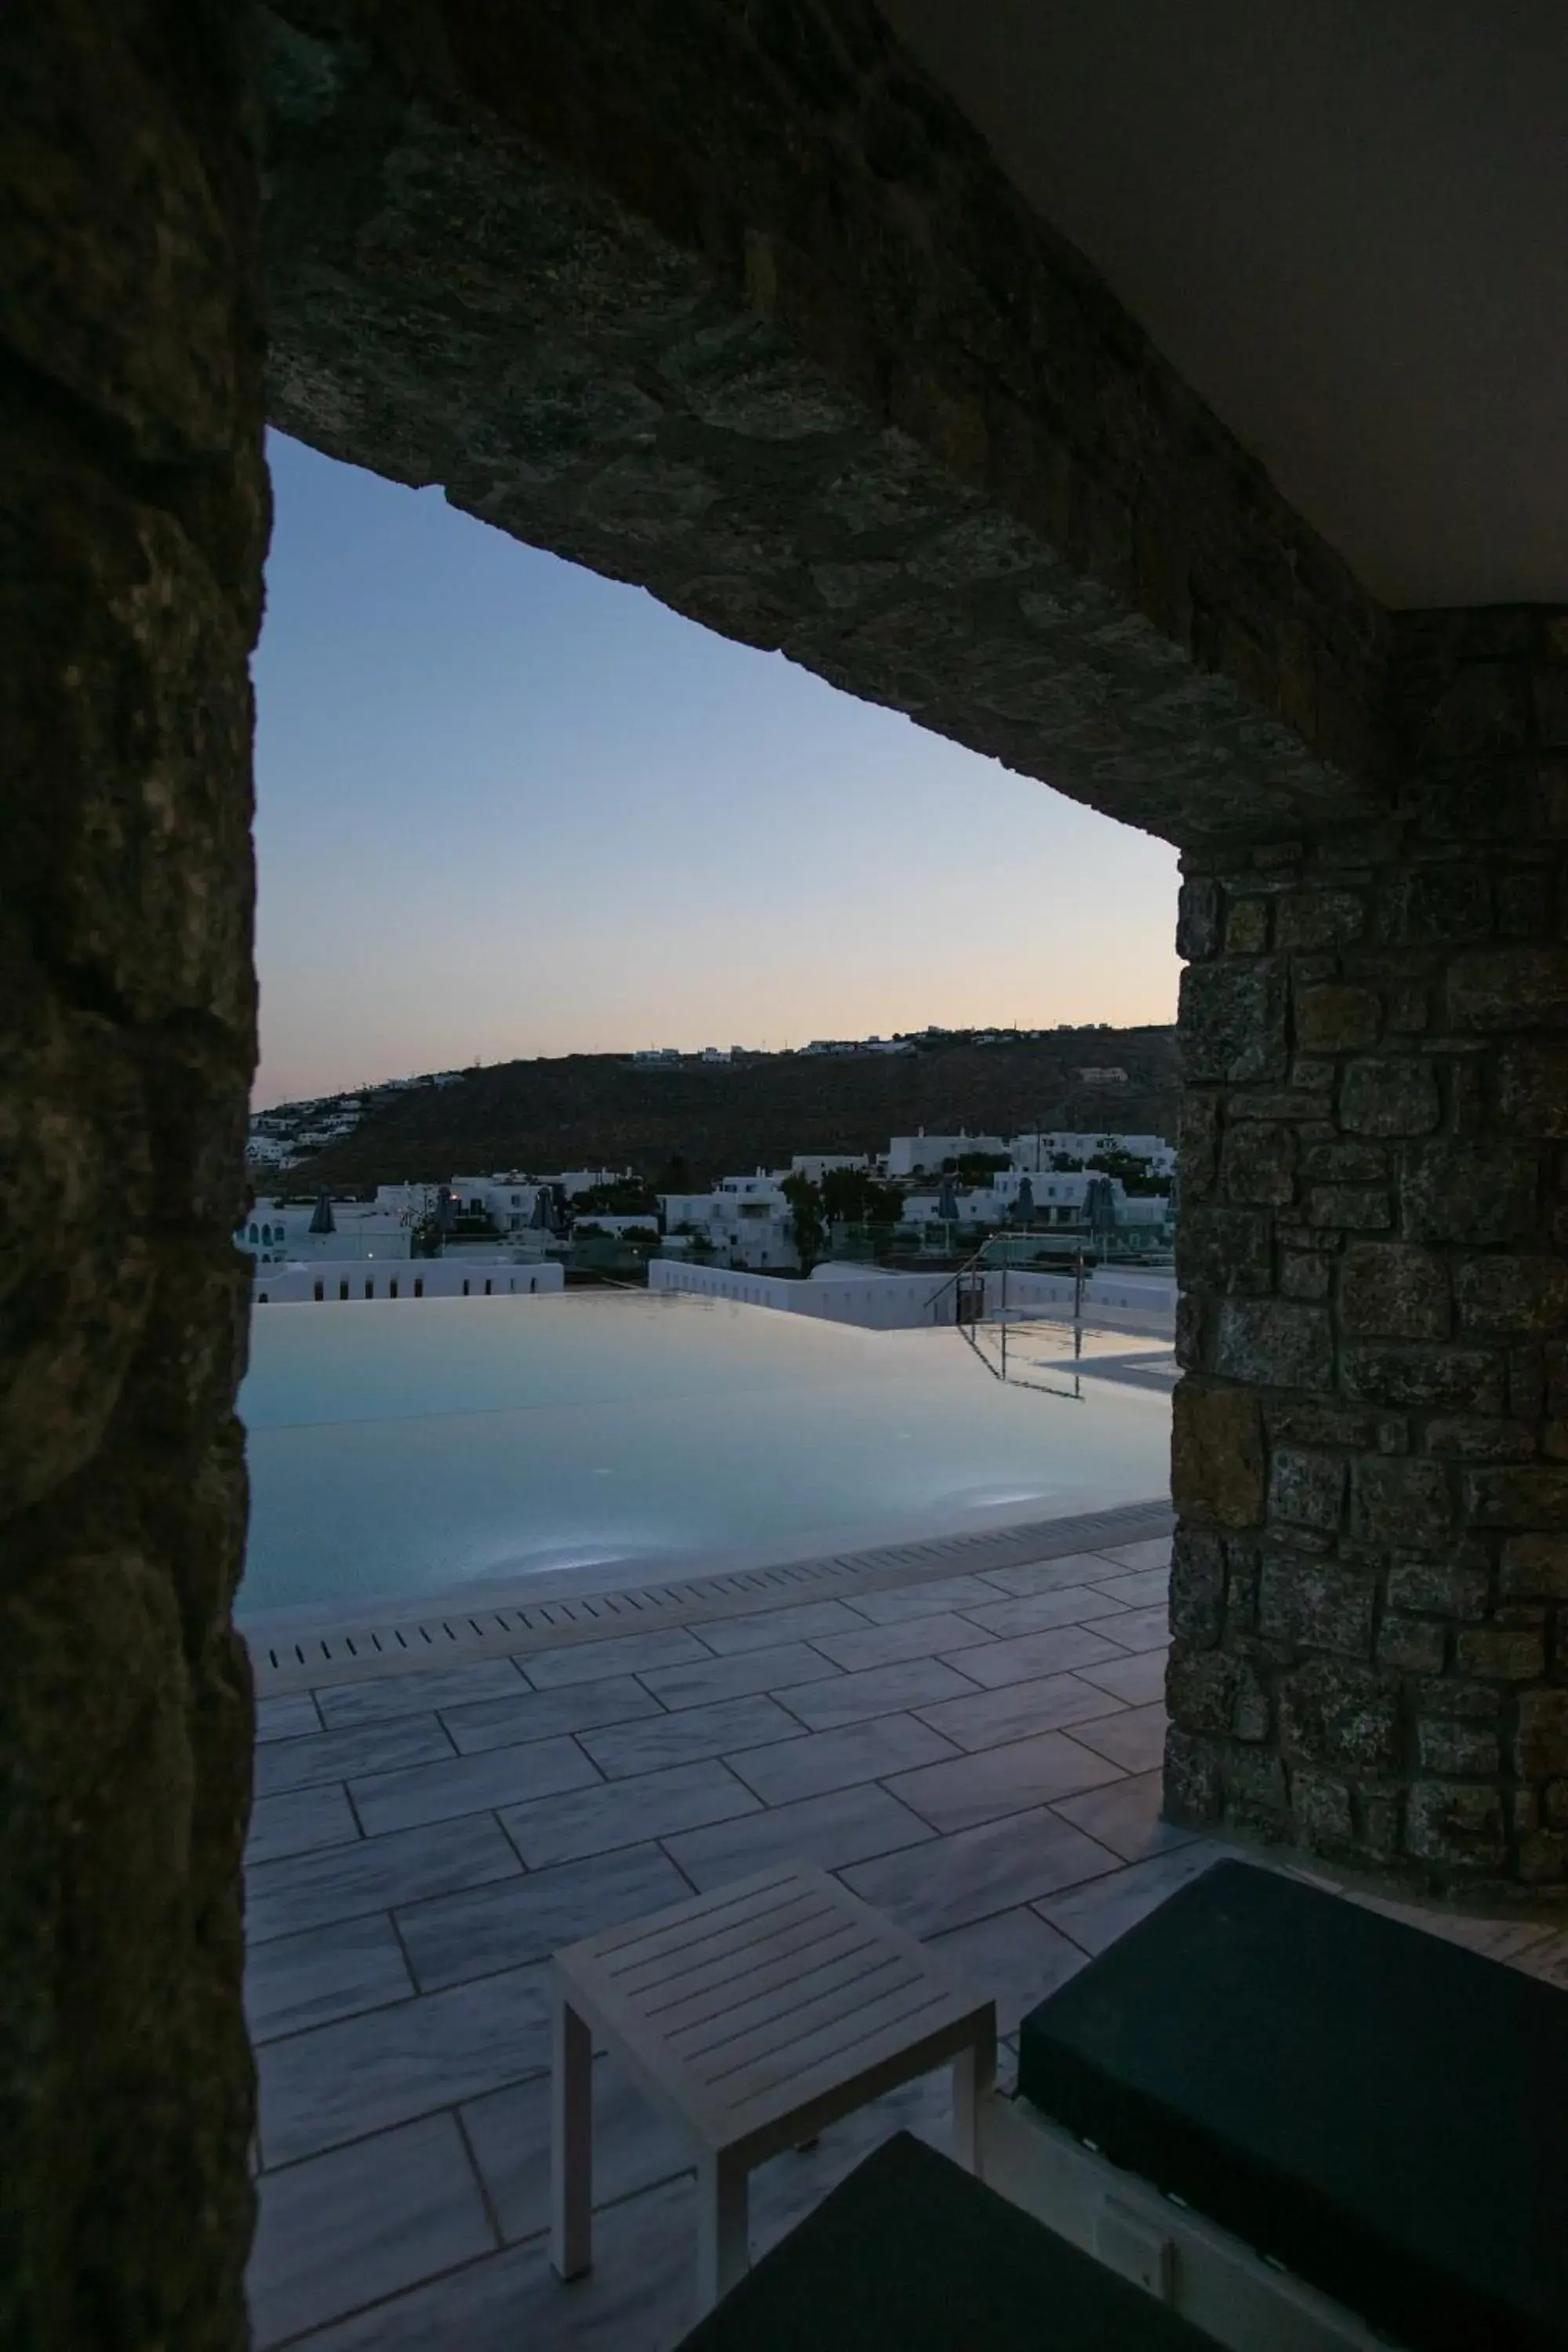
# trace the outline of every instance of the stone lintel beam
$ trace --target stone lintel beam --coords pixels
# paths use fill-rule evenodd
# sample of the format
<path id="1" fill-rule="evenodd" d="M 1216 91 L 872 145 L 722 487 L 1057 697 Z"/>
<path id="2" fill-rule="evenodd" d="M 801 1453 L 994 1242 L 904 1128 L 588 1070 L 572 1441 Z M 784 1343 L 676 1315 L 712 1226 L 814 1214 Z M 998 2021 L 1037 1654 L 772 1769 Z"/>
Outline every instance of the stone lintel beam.
<path id="1" fill-rule="evenodd" d="M 1383 788 L 1384 620 L 1347 571 L 1154 349 L 1079 256 L 1028 210 L 967 121 L 909 58 L 868 0 L 560 0 L 361 9 L 351 0 L 279 0 L 263 14 L 268 36 L 271 416 L 319 449 L 412 484 L 441 483 L 454 504 L 528 541 L 627 582 L 723 634 L 769 649 L 1125 821 L 1175 840 L 1289 834 L 1366 818 Z"/>

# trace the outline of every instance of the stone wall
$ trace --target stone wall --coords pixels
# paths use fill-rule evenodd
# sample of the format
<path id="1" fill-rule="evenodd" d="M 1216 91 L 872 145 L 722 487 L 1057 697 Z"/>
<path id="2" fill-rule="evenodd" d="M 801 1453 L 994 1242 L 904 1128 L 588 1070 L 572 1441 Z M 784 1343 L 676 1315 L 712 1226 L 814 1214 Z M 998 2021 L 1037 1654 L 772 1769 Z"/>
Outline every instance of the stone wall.
<path id="1" fill-rule="evenodd" d="M 265 526 L 254 168 L 229 7 L 209 0 L 12 0 L 0 14 L 0 2343 L 37 2352 L 139 2346 L 222 2352 L 241 2343 L 253 2084 L 240 2008 L 239 1853 L 250 1779 L 248 1669 L 228 1620 L 243 1539 L 245 1482 L 233 1402 L 243 1342 L 244 1270 L 233 1252 L 253 1041 L 247 654 L 257 629 Z"/>
<path id="2" fill-rule="evenodd" d="M 1177 1507 L 1167 1803 L 1174 1817 L 1286 1841 L 1446 1888 L 1568 1886 L 1568 619 L 1533 611 L 1400 616 L 1394 677 L 1406 778 L 1395 815 L 1379 828 L 1186 856 L 1181 924 L 1185 1080 L 1174 1485 Z"/>
<path id="3" fill-rule="evenodd" d="M 650 592 L 721 634 L 784 653 L 832 682 L 1166 838 L 1355 817 L 1380 786 L 1384 679 L 1382 614 L 1071 248 L 1027 209 L 972 127 L 905 54 L 869 0 L 551 0 L 468 5 L 271 0 L 268 235 L 273 421 L 321 449 L 403 481 L 442 484 L 453 502 L 510 533 Z"/>

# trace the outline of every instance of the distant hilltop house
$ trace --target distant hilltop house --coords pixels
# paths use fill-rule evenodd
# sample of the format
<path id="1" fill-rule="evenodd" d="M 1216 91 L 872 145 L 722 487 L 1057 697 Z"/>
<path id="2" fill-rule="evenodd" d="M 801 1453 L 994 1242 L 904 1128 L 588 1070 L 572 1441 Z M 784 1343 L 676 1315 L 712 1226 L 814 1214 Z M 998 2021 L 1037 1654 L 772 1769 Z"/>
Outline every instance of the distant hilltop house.
<path id="1" fill-rule="evenodd" d="M 1079 1068 L 1075 1074 L 1079 1083 L 1088 1086 L 1116 1086 L 1129 1084 L 1129 1075 L 1126 1069 L 1119 1066 L 1090 1066 Z"/>

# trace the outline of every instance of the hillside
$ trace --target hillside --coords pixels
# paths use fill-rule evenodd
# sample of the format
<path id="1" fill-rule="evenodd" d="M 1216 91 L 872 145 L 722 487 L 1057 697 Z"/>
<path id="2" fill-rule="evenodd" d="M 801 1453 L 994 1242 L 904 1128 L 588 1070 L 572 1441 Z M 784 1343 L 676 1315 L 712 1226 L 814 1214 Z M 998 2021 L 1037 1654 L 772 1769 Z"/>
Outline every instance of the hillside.
<path id="1" fill-rule="evenodd" d="M 641 1067 L 614 1056 L 568 1056 L 476 1067 L 456 1083 L 374 1097 L 357 1128 L 289 1171 L 289 1190 L 367 1191 L 380 1181 L 442 1181 L 454 1174 L 624 1164 L 657 1180 L 678 1155 L 699 1188 L 725 1174 L 785 1164 L 794 1151 L 879 1151 L 892 1134 L 927 1130 L 1011 1133 L 1038 1127 L 1175 1133 L 1177 1083 L 1174 1028 L 1056 1030 L 1040 1040 L 980 1045 L 959 1038 L 932 1042 L 909 1056 L 755 1055 L 731 1064 Z M 1084 1087 L 1075 1076 L 1079 1066 L 1125 1067 L 1127 1085 Z"/>

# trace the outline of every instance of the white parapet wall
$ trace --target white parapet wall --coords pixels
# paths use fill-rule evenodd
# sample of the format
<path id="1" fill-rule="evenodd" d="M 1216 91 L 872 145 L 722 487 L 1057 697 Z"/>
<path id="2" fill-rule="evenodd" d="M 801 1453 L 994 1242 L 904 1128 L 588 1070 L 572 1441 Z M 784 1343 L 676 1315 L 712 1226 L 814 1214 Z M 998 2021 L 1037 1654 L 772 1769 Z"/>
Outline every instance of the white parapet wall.
<path id="1" fill-rule="evenodd" d="M 455 1259 L 374 1261 L 363 1259 L 258 1265 L 253 1281 L 252 1304 L 346 1303 L 395 1299 L 510 1297 L 560 1293 L 564 1287 L 563 1269 L 558 1262 L 479 1261 L 466 1256 Z"/>
<path id="2" fill-rule="evenodd" d="M 801 1280 L 656 1258 L 648 1265 L 648 1286 L 654 1291 L 679 1292 L 817 1317 L 874 1329 L 905 1329 L 952 1325 L 956 1319 L 955 1285 L 945 1273 L 833 1272 Z M 1089 1328 L 1164 1339 L 1174 1332 L 1174 1285 L 1173 1276 L 1095 1275 L 1084 1284 L 1083 1321 Z M 989 1269 L 984 1276 L 987 1316 L 1073 1318 L 1075 1286 L 1070 1276 L 1019 1271 Z"/>

